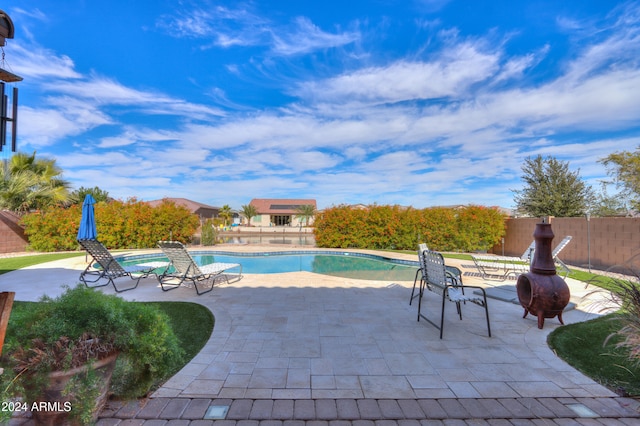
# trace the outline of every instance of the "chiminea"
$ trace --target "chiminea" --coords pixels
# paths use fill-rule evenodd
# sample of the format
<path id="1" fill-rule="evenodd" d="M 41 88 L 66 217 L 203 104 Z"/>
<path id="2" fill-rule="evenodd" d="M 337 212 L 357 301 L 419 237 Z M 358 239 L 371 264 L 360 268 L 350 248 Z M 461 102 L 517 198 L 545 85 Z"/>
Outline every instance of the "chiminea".
<path id="1" fill-rule="evenodd" d="M 569 302 L 570 296 L 570 291 L 565 281 L 557 275 L 553 257 L 551 244 L 554 237 L 550 223 L 537 223 L 533 236 L 535 240 L 535 250 L 529 273 L 520 275 L 516 285 L 519 301 L 525 310 L 523 318 L 529 313 L 538 316 L 538 328 L 542 329 L 544 325 L 544 319 L 557 316 L 560 323 L 564 324 L 562 318 L 562 312 Z"/>

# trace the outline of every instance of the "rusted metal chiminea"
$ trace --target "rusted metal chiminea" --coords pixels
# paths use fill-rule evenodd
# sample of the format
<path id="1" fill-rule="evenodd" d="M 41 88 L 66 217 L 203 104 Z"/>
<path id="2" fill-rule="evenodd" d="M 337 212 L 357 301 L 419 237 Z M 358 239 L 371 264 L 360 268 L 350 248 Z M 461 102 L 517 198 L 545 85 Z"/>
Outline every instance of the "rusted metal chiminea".
<path id="1" fill-rule="evenodd" d="M 554 235 L 551 228 L 551 223 L 537 223 L 533 236 L 535 240 L 535 250 L 529 273 L 520 275 L 516 285 L 519 301 L 525 310 L 523 318 L 529 313 L 538 316 L 538 329 L 543 328 L 545 318 L 552 318 L 556 316 L 563 325 L 562 312 L 569 302 L 570 296 L 570 291 L 564 279 L 557 275 L 551 246 Z"/>

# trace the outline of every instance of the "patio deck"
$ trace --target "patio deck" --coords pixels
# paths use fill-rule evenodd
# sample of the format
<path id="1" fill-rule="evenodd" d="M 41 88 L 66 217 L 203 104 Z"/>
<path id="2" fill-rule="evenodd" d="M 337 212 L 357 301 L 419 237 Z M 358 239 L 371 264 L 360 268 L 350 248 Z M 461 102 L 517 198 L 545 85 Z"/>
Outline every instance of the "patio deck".
<path id="1" fill-rule="evenodd" d="M 205 409 L 212 404 L 230 407 L 226 420 L 315 420 L 402 419 L 591 418 L 605 420 L 609 418 L 639 420 L 638 401 L 620 397 L 561 361 L 546 345 L 547 334 L 559 325 L 557 319 L 547 319 L 543 330 L 538 330 L 536 317 L 522 318 L 523 309 L 515 303 L 494 298 L 489 301 L 493 337 L 487 337 L 483 310 L 473 305 L 463 307 L 463 321 L 458 320 L 452 307 L 447 311 L 443 341 L 436 329 L 424 321 L 416 322 L 417 305 L 409 306 L 412 282 L 387 282 L 347 279 L 302 272 L 259 275 L 246 274 L 239 282 L 221 285 L 207 295 L 197 296 L 193 288 L 162 292 L 154 279 L 142 280 L 138 289 L 120 294 L 124 299 L 142 301 L 188 301 L 203 304 L 213 312 L 217 321 L 211 337 L 200 353 L 147 400 L 113 404 L 105 410 L 99 424 L 113 424 L 136 418 L 135 425 L 154 420 L 202 421 Z M 63 285 L 74 285 L 86 264 L 83 256 L 30 267 L 0 276 L 0 291 L 16 291 L 16 300 L 37 300 L 42 294 L 60 295 Z M 593 289 L 584 289 L 584 284 L 567 278 L 575 308 L 564 314 L 565 323 L 584 321 L 601 313 L 602 300 L 584 297 Z M 447 263 L 462 267 L 465 283 L 493 287 L 493 283 L 475 276 L 468 262 L 447 259 Z M 426 308 L 438 316 L 440 302 L 434 294 L 426 292 Z M 225 246 L 224 250 L 257 251 L 266 249 L 255 246 Z M 102 291 L 113 294 L 113 287 L 104 287 Z M 413 261 L 416 256 L 396 255 Z M 574 408 L 586 407 L 582 414 Z"/>

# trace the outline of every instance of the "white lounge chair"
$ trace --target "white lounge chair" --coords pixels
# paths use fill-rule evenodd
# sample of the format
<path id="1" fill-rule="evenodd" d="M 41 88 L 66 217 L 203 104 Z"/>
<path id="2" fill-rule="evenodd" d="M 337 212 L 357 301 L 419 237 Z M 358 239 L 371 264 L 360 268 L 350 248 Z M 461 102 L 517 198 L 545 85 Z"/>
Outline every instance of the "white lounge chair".
<path id="1" fill-rule="evenodd" d="M 174 289 L 182 285 L 186 282 L 190 282 L 195 288 L 198 295 L 206 293 L 213 290 L 216 278 L 224 278 L 229 284 L 229 275 L 235 275 L 238 281 L 242 276 L 242 265 L 238 263 L 215 263 L 199 266 L 195 261 L 182 243 L 175 241 L 159 241 L 158 245 L 169 260 L 169 266 L 158 277 L 162 290 L 167 291 Z M 208 290 L 201 291 L 198 285 L 209 282 L 211 286 Z M 227 271 L 238 267 L 240 271 L 236 274 L 228 274 Z"/>
<path id="2" fill-rule="evenodd" d="M 474 263 L 484 278 L 494 278 L 504 280 L 511 276 L 517 278 L 520 274 L 528 272 L 530 268 L 530 264 L 535 254 L 535 240 L 531 244 L 520 257 L 510 256 L 484 255 L 471 255 Z M 566 236 L 554 249 L 552 253 L 554 261 L 559 268 L 563 270 L 566 276 L 570 271 L 568 267 L 559 259 L 558 255 L 571 240 L 573 236 Z"/>
<path id="3" fill-rule="evenodd" d="M 79 243 L 87 253 L 91 255 L 93 259 L 84 271 L 80 274 L 80 281 L 90 288 L 106 286 L 112 284 L 116 292 L 120 292 L 134 289 L 138 286 L 140 279 L 145 278 L 151 275 L 158 275 L 156 270 L 168 266 L 167 262 L 152 262 L 128 266 L 124 266 L 117 262 L 110 252 L 100 241 L 91 239 L 80 239 Z M 136 281 L 134 286 L 122 289 L 116 286 L 115 279 L 126 277 Z M 107 280 L 103 283 L 98 283 L 102 280 Z M 99 267 L 94 267 L 96 262 Z"/>
<path id="4" fill-rule="evenodd" d="M 477 254 L 472 254 L 472 260 L 484 278 L 495 277 L 502 280 L 506 279 L 509 275 L 514 274 L 516 275 L 520 273 L 527 272 L 535 249 L 535 239 L 527 248 L 520 257 Z"/>
<path id="5" fill-rule="evenodd" d="M 563 270 L 565 279 L 568 274 L 570 270 L 567 266 L 558 256 L 561 251 L 568 245 L 572 238 L 572 236 L 567 236 L 552 250 L 552 256 L 555 263 L 559 268 Z"/>

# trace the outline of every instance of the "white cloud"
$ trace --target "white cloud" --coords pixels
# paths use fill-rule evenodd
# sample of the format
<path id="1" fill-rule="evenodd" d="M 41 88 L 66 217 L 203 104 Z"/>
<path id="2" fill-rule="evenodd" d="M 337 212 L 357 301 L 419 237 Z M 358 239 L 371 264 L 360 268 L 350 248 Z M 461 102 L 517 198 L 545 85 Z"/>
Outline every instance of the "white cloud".
<path id="1" fill-rule="evenodd" d="M 25 143 L 36 148 L 51 145 L 67 137 L 79 135 L 88 130 L 97 126 L 111 123 L 107 116 L 92 108 L 85 108 L 81 105 L 70 103 L 65 105 L 55 105 L 50 108 L 34 108 L 27 106 L 20 106 L 18 120 L 18 137 L 21 144 Z"/>
<path id="2" fill-rule="evenodd" d="M 360 34 L 356 31 L 346 31 L 333 33 L 324 31 L 312 22 L 309 18 L 302 16 L 295 18 L 292 27 L 281 25 L 277 25 L 253 12 L 250 4 L 240 4 L 234 9 L 220 6 L 207 10 L 196 8 L 182 10 L 171 16 L 163 16 L 157 22 L 157 26 L 175 37 L 185 37 L 211 40 L 202 48 L 208 48 L 215 46 L 227 49 L 236 46 L 261 46 L 268 47 L 272 55 L 283 56 L 299 55 L 314 51 L 343 46 L 359 40 Z"/>
<path id="3" fill-rule="evenodd" d="M 129 132 L 119 136 L 110 137 L 106 137 L 101 139 L 98 145 L 101 148 L 110 148 L 126 146 L 131 145 L 137 142 L 137 137 L 133 134 Z"/>
<path id="4" fill-rule="evenodd" d="M 112 148 L 125 147 L 136 144 L 141 149 L 146 146 L 154 147 L 159 144 L 167 146 L 175 141 L 176 134 L 165 130 L 158 130 L 132 126 L 124 126 L 120 134 L 98 138 L 98 140 L 95 144 L 86 142 L 81 147 L 93 150 L 97 148 L 108 150 Z"/>
<path id="5" fill-rule="evenodd" d="M 354 102 L 375 103 L 397 102 L 420 99 L 435 99 L 445 97 L 466 96 L 470 86 L 491 77 L 498 69 L 499 54 L 481 52 L 478 47 L 469 43 L 462 43 L 445 51 L 436 60 L 420 62 L 401 60 L 382 67 L 367 68 L 322 81 L 307 82 L 300 85 L 297 95 L 307 99 L 324 102 Z"/>
<path id="6" fill-rule="evenodd" d="M 54 51 L 35 45 L 31 45 L 27 46 L 20 43 L 11 43 L 10 50 L 11 68 L 13 72 L 28 80 L 60 79 L 76 79 L 81 78 L 80 74 L 74 70 L 75 65 L 72 59 L 65 55 L 58 56 Z"/>
<path id="7" fill-rule="evenodd" d="M 157 21 L 156 25 L 174 37 L 204 39 L 210 42 L 201 47 L 206 49 L 215 46 L 225 48 L 236 46 L 264 45 L 269 37 L 269 21 L 252 12 L 249 5 L 240 3 L 234 9 L 221 6 L 217 6 L 206 10 L 197 7 L 193 8 L 187 7 L 177 10 L 174 14 L 161 16 Z"/>
<path id="8" fill-rule="evenodd" d="M 26 10 L 22 8 L 18 7 L 11 7 L 11 15 L 15 17 L 16 15 L 21 15 L 29 17 L 39 21 L 44 22 L 48 21 L 48 18 L 45 13 L 38 9 L 34 9 Z M 14 22 L 17 19 L 13 18 Z"/>
<path id="9" fill-rule="evenodd" d="M 287 32 L 283 31 L 279 34 L 273 33 L 273 41 L 272 51 L 277 54 L 286 56 L 302 54 L 315 51 L 347 45 L 352 43 L 360 39 L 360 34 L 356 32 L 329 33 L 322 30 L 311 22 L 308 18 L 302 17 L 298 17 L 295 21 L 295 27 L 294 31 Z"/>
<path id="10" fill-rule="evenodd" d="M 204 118 L 225 115 L 221 110 L 204 105 L 193 104 L 180 99 L 173 98 L 158 91 L 144 91 L 131 88 L 105 77 L 94 76 L 87 80 L 79 81 L 65 81 L 52 83 L 47 89 L 53 92 L 58 92 L 79 98 L 90 99 L 97 105 L 116 105 L 135 106 L 149 114 L 183 115 L 195 118 Z"/>
<path id="11" fill-rule="evenodd" d="M 495 78 L 494 82 L 499 82 L 512 79 L 520 79 L 527 70 L 538 64 L 550 49 L 548 45 L 546 45 L 537 52 L 518 57 L 511 58 L 500 68 L 502 68 L 500 72 Z"/>

